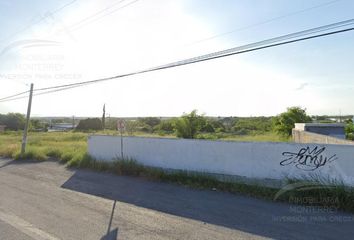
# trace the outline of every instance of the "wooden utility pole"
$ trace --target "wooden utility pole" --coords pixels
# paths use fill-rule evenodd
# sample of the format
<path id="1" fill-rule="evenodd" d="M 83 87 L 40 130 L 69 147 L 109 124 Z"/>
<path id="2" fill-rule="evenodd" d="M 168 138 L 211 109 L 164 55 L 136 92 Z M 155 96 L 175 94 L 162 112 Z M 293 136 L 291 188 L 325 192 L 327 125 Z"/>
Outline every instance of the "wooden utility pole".
<path id="1" fill-rule="evenodd" d="M 120 132 L 121 146 L 121 159 L 122 161 L 124 157 L 123 152 L 123 133 L 125 126 L 125 124 L 123 120 L 121 119 L 120 118 L 117 122 L 117 127 Z"/>
<path id="2" fill-rule="evenodd" d="M 21 151 L 21 155 L 23 155 L 25 152 L 27 140 L 27 134 L 29 126 L 30 119 L 31 107 L 32 103 L 33 87 L 33 83 L 31 83 L 30 90 L 30 92 L 28 106 L 26 118 L 26 121 L 23 135 Z"/>
<path id="3" fill-rule="evenodd" d="M 105 121 L 106 123 L 105 118 L 106 113 L 105 108 L 105 104 L 103 105 L 103 109 L 102 122 L 101 120 L 102 125 L 102 129 L 105 130 Z"/>

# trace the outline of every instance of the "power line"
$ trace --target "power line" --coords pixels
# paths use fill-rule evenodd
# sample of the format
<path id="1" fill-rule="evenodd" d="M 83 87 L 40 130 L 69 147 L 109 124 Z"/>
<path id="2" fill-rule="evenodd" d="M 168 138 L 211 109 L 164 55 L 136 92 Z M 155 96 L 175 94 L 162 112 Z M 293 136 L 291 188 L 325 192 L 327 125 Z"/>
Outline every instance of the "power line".
<path id="1" fill-rule="evenodd" d="M 331 24 L 315 28 L 298 32 L 277 37 L 249 44 L 228 49 L 199 56 L 170 63 L 156 67 L 151 68 L 130 73 L 116 76 L 87 81 L 61 85 L 42 88 L 36 89 L 33 91 L 42 91 L 52 89 L 77 85 L 81 85 L 110 80 L 114 79 L 138 74 L 148 72 L 170 67 L 169 66 L 187 65 L 185 64 L 189 62 L 203 61 L 203 59 L 207 59 L 212 58 L 216 56 L 220 56 L 227 55 L 240 51 L 242 51 L 246 49 L 258 47 L 267 44 L 271 44 L 275 42 L 284 41 L 289 39 L 303 36 L 323 31 L 341 27 L 350 25 L 354 24 L 354 19 L 348 20 Z"/>
<path id="2" fill-rule="evenodd" d="M 63 87 L 63 88 L 51 90 L 45 92 L 34 94 L 34 96 L 37 96 L 46 94 L 53 93 L 66 90 L 78 87 L 82 86 L 81 85 L 77 85 L 75 86 Z"/>
<path id="3" fill-rule="evenodd" d="M 13 99 L 0 100 L 0 104 L 2 102 L 7 102 L 16 100 L 28 98 L 27 96 L 21 96 L 23 97 L 11 98 Z"/>
<path id="4" fill-rule="evenodd" d="M 72 87 L 79 86 L 105 81 L 111 80 L 115 79 L 153 71 L 180 66 L 203 61 L 237 54 L 252 51 L 270 47 L 270 46 L 264 46 L 260 48 L 262 44 L 266 43 L 270 44 L 279 40 L 283 40 L 295 37 L 302 35 L 320 31 L 327 30 L 336 27 L 340 27 L 348 25 L 354 23 L 354 19 L 350 20 L 344 21 L 337 23 L 328 25 L 287 35 L 266 40 L 246 45 L 204 55 L 171 63 L 152 68 L 130 73 L 111 77 L 92 80 L 75 83 L 35 89 L 35 91 L 44 91 L 54 89 L 59 89 L 59 91 L 69 89 Z M 353 30 L 351 29 L 343 29 L 345 30 L 336 31 L 304 38 L 291 41 L 285 42 L 271 46 L 276 46 L 298 41 L 329 35 L 341 32 Z M 249 48 L 253 47 L 253 49 Z"/>
<path id="5" fill-rule="evenodd" d="M 336 0 L 332 1 L 326 2 L 325 3 L 317 5 L 307 8 L 292 12 L 288 14 L 278 16 L 278 17 L 271 18 L 267 20 L 259 22 L 242 27 L 238 28 L 211 36 L 206 38 L 195 41 L 189 44 L 183 45 L 186 46 L 191 46 L 197 44 L 214 39 L 221 37 L 240 31 L 247 30 L 247 29 L 263 25 L 281 19 L 299 14 L 315 9 L 320 8 L 340 1 L 342 0 Z"/>
<path id="6" fill-rule="evenodd" d="M 33 96 L 43 95 L 47 94 L 66 90 L 91 84 L 95 83 L 99 81 L 105 81 L 118 78 L 149 72 L 166 69 L 189 64 L 215 59 L 223 57 L 245 53 L 259 50 L 277 46 L 293 43 L 295 42 L 307 40 L 320 37 L 341 33 L 354 30 L 354 28 L 347 28 L 349 29 L 345 29 L 326 33 L 297 39 L 284 42 L 272 44 L 250 49 L 245 50 L 233 53 L 217 56 L 207 59 L 196 60 L 193 62 L 188 62 L 181 64 L 173 66 L 168 66 L 147 70 L 121 75 L 109 78 L 93 80 L 96 82 L 91 81 L 87 82 L 84 84 L 68 86 L 61 86 L 61 88 L 53 90 L 51 90 L 36 94 Z M 26 98 L 28 97 L 20 97 L 14 99 L 6 100 L 4 101 L 9 101 Z"/>
<path id="7" fill-rule="evenodd" d="M 84 18 L 70 26 L 69 28 L 73 28 L 78 26 L 88 20 L 89 20 L 98 15 L 123 2 L 127 0 L 121 0 L 108 6 L 87 17 Z"/>
<path id="8" fill-rule="evenodd" d="M 61 7 L 51 12 L 53 13 L 50 14 L 55 14 L 60 11 L 76 2 L 78 0 L 71 0 L 73 1 L 69 2 Z"/>
<path id="9" fill-rule="evenodd" d="M 259 50 L 273 47 L 297 42 L 327 36 L 350 31 L 354 30 L 354 27 L 350 28 L 343 29 L 310 36 L 298 38 L 300 35 L 303 36 L 309 35 L 309 33 L 316 32 L 332 29 L 336 26 L 336 28 L 346 26 L 354 23 L 354 19 L 344 21 L 312 29 L 299 32 L 278 37 L 258 42 L 217 52 L 207 54 L 196 57 L 183 60 L 151 68 L 115 76 L 87 81 L 42 88 L 36 89 L 33 91 L 44 91 L 34 95 L 42 95 L 65 90 L 90 84 L 116 79 L 139 74 L 161 70 L 171 68 L 177 67 L 210 60 L 225 57 Z M 0 102 L 12 101 L 17 99 L 26 98 L 24 97 L 20 97 L 13 99 L 8 99 L 8 97 L 4 100 L 0 100 Z M 295 37 L 297 37 L 296 39 L 288 40 Z M 291 36 L 286 38 L 285 36 Z M 323 29 L 325 30 L 318 30 Z"/>
<path id="10" fill-rule="evenodd" d="M 103 18 L 117 11 L 127 7 L 139 1 L 140 0 L 135 0 L 126 4 L 126 5 L 120 7 L 98 17 L 99 18 L 93 18 L 96 16 L 102 13 L 123 2 L 127 0 L 122 0 L 118 2 L 101 10 L 94 14 L 83 19 L 76 23 L 71 26 L 67 27 L 72 31 L 75 31 L 90 24 Z M 91 17 L 91 21 L 90 19 Z"/>
<path id="11" fill-rule="evenodd" d="M 105 14 L 98 18 L 92 20 L 88 22 L 87 23 L 77 27 L 74 27 L 74 31 L 79 29 L 90 24 L 103 18 L 111 14 L 112 14 L 117 11 L 127 7 L 139 1 L 140 0 L 135 0 L 125 5 Z"/>
<path id="12" fill-rule="evenodd" d="M 43 92 L 39 93 L 33 94 L 33 96 L 38 96 L 53 93 L 68 90 L 74 88 L 80 87 L 83 85 L 75 85 L 77 86 L 63 87 L 59 89 L 56 89 Z M 8 97 L 6 97 L 6 99 L 0 99 L 0 102 L 6 102 L 16 100 L 25 99 L 29 97 L 27 96 L 23 96 L 9 99 L 11 96 Z M 15 94 L 17 95 L 12 95 L 12 98 L 13 97 L 21 95 L 22 94 Z M 25 92 L 27 93 L 30 91 Z"/>
<path id="13" fill-rule="evenodd" d="M 106 7 L 107 8 L 102 9 L 99 11 L 81 20 L 69 27 L 69 28 L 73 28 L 78 26 L 88 20 L 89 20 L 110 9 L 117 5 L 118 5 L 123 2 L 127 0 L 121 0 L 111 5 Z"/>
<path id="14" fill-rule="evenodd" d="M 9 99 L 10 98 L 16 97 L 27 93 L 30 91 L 26 91 L 24 92 L 18 93 L 7 97 L 1 98 L 0 97 L 0 101 Z"/>
<path id="15" fill-rule="evenodd" d="M 50 14 L 48 14 L 44 16 L 40 18 L 40 19 L 33 23 L 31 23 L 27 25 L 19 30 L 4 38 L 0 40 L 0 42 L 2 42 L 7 39 L 11 38 L 22 32 L 26 30 L 32 26 L 38 24 L 50 16 Z M 67 7 L 71 5 L 77 1 L 78 0 L 73 0 L 68 3 L 58 8 L 51 12 L 52 15 L 57 13 Z"/>

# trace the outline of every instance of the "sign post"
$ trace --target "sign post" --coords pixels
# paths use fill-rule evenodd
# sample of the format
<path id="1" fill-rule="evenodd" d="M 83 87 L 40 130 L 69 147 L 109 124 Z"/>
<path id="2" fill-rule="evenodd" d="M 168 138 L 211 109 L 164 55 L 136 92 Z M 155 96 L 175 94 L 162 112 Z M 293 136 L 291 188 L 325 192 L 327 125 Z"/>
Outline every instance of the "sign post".
<path id="1" fill-rule="evenodd" d="M 121 159 L 122 161 L 124 156 L 123 153 L 123 132 L 125 128 L 125 123 L 123 119 L 119 119 L 117 122 L 117 129 L 119 130 L 121 139 Z"/>

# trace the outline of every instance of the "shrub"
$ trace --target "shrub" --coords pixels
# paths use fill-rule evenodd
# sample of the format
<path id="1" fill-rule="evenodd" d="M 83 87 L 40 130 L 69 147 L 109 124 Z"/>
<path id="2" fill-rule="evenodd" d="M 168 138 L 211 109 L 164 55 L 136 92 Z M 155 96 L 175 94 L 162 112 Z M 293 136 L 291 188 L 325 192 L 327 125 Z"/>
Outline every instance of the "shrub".
<path id="1" fill-rule="evenodd" d="M 43 161 L 48 159 L 47 155 L 41 149 L 35 148 L 27 148 L 26 152 L 23 154 L 19 151 L 15 153 L 13 157 L 17 160 L 21 159 L 36 160 Z"/>
<path id="2" fill-rule="evenodd" d="M 178 118 L 175 122 L 175 128 L 177 137 L 188 138 L 196 138 L 196 134 L 205 126 L 206 120 L 204 116 L 200 115 L 197 114 L 197 110 L 193 110 L 192 112 L 188 114 L 184 114 L 182 117 Z"/>
<path id="3" fill-rule="evenodd" d="M 215 131 L 215 130 L 211 122 L 210 121 L 206 121 L 205 125 L 201 127 L 201 131 L 200 129 L 201 132 L 214 133 Z"/>
<path id="4" fill-rule="evenodd" d="M 112 163 L 113 171 L 116 172 L 118 174 L 125 175 L 138 176 L 144 171 L 144 167 L 141 165 L 137 163 L 138 162 L 132 159 L 117 159 Z"/>
<path id="5" fill-rule="evenodd" d="M 151 132 L 153 131 L 154 127 L 158 125 L 159 123 L 160 125 L 161 120 L 159 118 L 155 117 L 145 117 L 143 118 L 139 118 L 138 120 L 141 124 L 146 126 L 146 129 L 145 127 L 144 131 Z"/>
<path id="6" fill-rule="evenodd" d="M 254 117 L 250 118 L 240 118 L 236 119 L 233 128 L 232 126 L 232 131 L 241 133 L 240 135 L 246 134 L 250 132 L 256 132 L 261 133 L 268 132 L 272 130 L 272 119 L 269 117 Z"/>
<path id="7" fill-rule="evenodd" d="M 23 114 L 17 113 L 9 113 L 5 115 L 1 114 L 0 115 L 0 123 L 1 125 L 5 125 L 7 130 L 15 130 L 13 131 L 23 130 L 25 125 L 25 117 Z"/>
<path id="8" fill-rule="evenodd" d="M 303 109 L 299 107 L 291 107 L 287 109 L 287 111 L 282 113 L 274 118 L 274 126 L 275 130 L 278 134 L 287 136 L 291 136 L 295 123 L 303 123 L 310 122 L 313 120 L 306 113 L 306 109 Z"/>
<path id="9" fill-rule="evenodd" d="M 76 129 L 79 130 L 102 130 L 102 123 L 100 119 L 98 118 L 90 118 L 82 120 L 81 119 Z"/>
<path id="10" fill-rule="evenodd" d="M 161 132 L 172 133 L 174 130 L 174 124 L 172 120 L 164 120 L 159 123 L 159 124 L 154 127 L 154 131 Z"/>
<path id="11" fill-rule="evenodd" d="M 346 125 L 345 130 L 346 138 L 350 140 L 354 140 L 354 124 L 352 122 L 348 122 Z"/>

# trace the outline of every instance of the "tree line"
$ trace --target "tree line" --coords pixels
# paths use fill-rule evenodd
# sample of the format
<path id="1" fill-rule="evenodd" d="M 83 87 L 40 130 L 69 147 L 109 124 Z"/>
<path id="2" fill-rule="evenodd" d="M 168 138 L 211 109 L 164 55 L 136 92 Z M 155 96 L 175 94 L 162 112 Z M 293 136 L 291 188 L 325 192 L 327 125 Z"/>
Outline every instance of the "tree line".
<path id="1" fill-rule="evenodd" d="M 156 117 L 145 117 L 134 120 L 129 120 L 125 121 L 125 130 L 130 134 L 138 132 L 152 133 L 162 135 L 174 134 L 180 138 L 222 138 L 229 134 L 236 135 L 254 135 L 274 132 L 280 135 L 287 137 L 291 136 L 295 123 L 310 123 L 314 119 L 306 113 L 306 109 L 299 107 L 290 107 L 284 112 L 276 116 L 272 117 L 208 117 L 194 110 L 190 113 L 186 113 L 179 117 L 164 119 Z M 93 119 L 81 120 L 77 128 L 82 130 L 87 129 L 102 130 L 102 122 L 99 118 Z M 348 139 L 354 139 L 354 126 L 351 119 L 346 119 L 346 134 Z M 116 129 L 116 125 L 117 119 L 113 118 L 109 120 L 106 119 L 106 129 Z M 330 122 L 327 117 L 320 122 Z M 316 120 L 321 117 L 315 116 Z"/>
<path id="2" fill-rule="evenodd" d="M 125 131 L 131 135 L 136 132 L 140 132 L 164 135 L 169 135 L 174 134 L 178 137 L 183 138 L 197 138 L 202 139 L 221 138 L 231 134 L 234 135 L 255 135 L 273 132 L 286 137 L 290 136 L 295 123 L 303 123 L 312 122 L 313 118 L 306 114 L 306 109 L 299 107 L 290 107 L 284 112 L 276 116 L 272 117 L 208 117 L 194 110 L 190 113 L 186 113 L 179 117 L 164 119 L 156 117 L 144 117 L 125 121 Z M 117 118 L 102 119 L 98 118 L 88 118 L 80 121 L 76 128 L 77 131 L 95 130 L 101 130 L 106 129 L 117 130 Z M 4 115 L 0 114 L 0 125 L 6 125 L 7 129 L 16 131 L 24 128 L 25 120 L 24 115 L 16 113 L 11 113 Z M 348 139 L 354 139 L 354 125 L 350 118 L 346 120 L 346 126 L 345 130 Z M 48 126 L 38 120 L 31 119 L 31 129 L 43 129 Z M 317 120 L 319 116 L 314 117 Z M 325 118 L 322 122 L 327 121 Z"/>
<path id="3" fill-rule="evenodd" d="M 18 113 L 9 113 L 7 114 L 0 114 L 0 125 L 5 125 L 7 130 L 16 131 L 22 130 L 24 129 L 26 120 L 25 115 Z M 29 129 L 32 130 L 45 130 L 48 128 L 49 124 L 41 122 L 40 120 L 36 119 L 32 119 L 30 120 Z"/>

